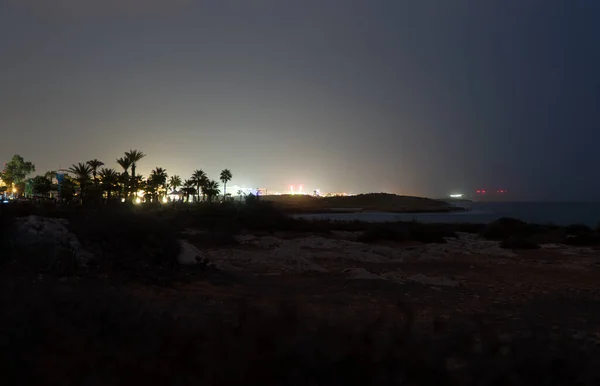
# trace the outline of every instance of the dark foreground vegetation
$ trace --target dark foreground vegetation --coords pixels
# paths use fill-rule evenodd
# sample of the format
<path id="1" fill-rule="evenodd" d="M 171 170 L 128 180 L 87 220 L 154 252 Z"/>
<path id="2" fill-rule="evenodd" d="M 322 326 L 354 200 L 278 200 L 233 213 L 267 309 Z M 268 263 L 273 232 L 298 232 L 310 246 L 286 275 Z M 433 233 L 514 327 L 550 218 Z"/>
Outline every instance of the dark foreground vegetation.
<path id="1" fill-rule="evenodd" d="M 329 234 L 336 231 L 356 232 L 358 240 L 369 243 L 386 242 L 440 243 L 459 232 L 479 233 L 486 238 L 503 241 L 508 248 L 533 248 L 542 243 L 598 244 L 599 232 L 584 226 L 559 227 L 526 224 L 514 219 L 502 219 L 488 225 L 395 223 L 385 224 L 298 220 L 286 216 L 267 203 L 252 200 L 246 204 L 234 203 L 194 205 L 144 206 L 123 205 L 97 210 L 75 206 L 36 205 L 29 203 L 5 205 L 0 210 L 1 259 L 0 274 L 1 384 L 91 385 L 142 384 L 146 385 L 231 384 L 294 385 L 589 385 L 600 383 L 597 346 L 588 340 L 574 340 L 570 331 L 554 329 L 550 326 L 519 324 L 487 325 L 473 316 L 461 319 L 435 318 L 427 328 L 417 327 L 418 310 L 401 301 L 394 310 L 384 310 L 361 319 L 335 323 L 321 315 L 304 309 L 303 303 L 280 299 L 273 295 L 264 300 L 248 296 L 247 301 L 211 305 L 199 298 L 186 298 L 164 304 L 145 294 L 149 287 L 175 291 L 181 283 L 208 282 L 223 290 L 244 284 L 247 278 L 226 274 L 204 264 L 181 268 L 177 263 L 180 234 L 190 228 L 205 230 L 200 243 L 211 247 L 235 244 L 234 235 L 242 233 L 266 234 L 280 232 Z M 95 258 L 83 267 L 69 254 L 52 255 L 48 248 L 16 248 L 13 220 L 31 214 L 69 219 L 68 227 Z"/>
<path id="2" fill-rule="evenodd" d="M 505 331 L 499 331 L 467 321 L 453 321 L 453 325 L 438 324 L 432 333 L 425 334 L 412 327 L 413 312 L 400 305 L 395 313 L 375 315 L 369 323 L 348 322 L 342 325 L 306 318 L 295 304 L 284 304 L 272 313 L 248 304 L 240 304 L 228 314 L 208 314 L 201 304 L 180 304 L 169 309 L 161 309 L 129 297 L 124 289 L 110 288 L 103 283 L 87 282 L 64 283 L 51 279 L 28 283 L 3 280 L 0 305 L 3 338 L 0 351 L 2 384 L 91 385 L 139 384 L 150 385 L 188 385 L 195 384 L 228 385 L 256 384 L 271 385 L 533 385 L 591 385 L 600 380 L 597 365 L 593 359 L 598 349 L 571 339 L 567 334 L 539 328 L 532 332 L 521 332 L 507 326 Z"/>

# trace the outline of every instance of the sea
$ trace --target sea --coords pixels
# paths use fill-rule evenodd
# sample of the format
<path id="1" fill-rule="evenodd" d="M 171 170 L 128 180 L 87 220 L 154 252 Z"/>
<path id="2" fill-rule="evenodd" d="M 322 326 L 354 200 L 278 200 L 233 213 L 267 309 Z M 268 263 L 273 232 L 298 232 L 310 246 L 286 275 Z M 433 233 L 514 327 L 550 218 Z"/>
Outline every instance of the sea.
<path id="1" fill-rule="evenodd" d="M 562 225 L 583 224 L 593 227 L 600 225 L 600 202 L 472 202 L 464 205 L 468 210 L 463 212 L 443 213 L 404 213 L 400 214 L 371 212 L 351 213 L 307 214 L 297 216 L 308 219 L 323 219 L 347 221 L 352 221 L 356 220 L 374 222 L 413 221 L 428 223 L 488 223 L 502 217 L 511 217 L 530 223 Z"/>

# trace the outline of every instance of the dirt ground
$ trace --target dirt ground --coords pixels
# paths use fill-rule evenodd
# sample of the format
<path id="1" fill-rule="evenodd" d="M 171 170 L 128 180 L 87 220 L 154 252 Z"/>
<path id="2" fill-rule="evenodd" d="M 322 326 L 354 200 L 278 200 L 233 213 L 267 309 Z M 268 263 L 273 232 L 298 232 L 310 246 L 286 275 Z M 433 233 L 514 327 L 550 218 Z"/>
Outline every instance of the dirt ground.
<path id="1" fill-rule="evenodd" d="M 221 312 L 238 303 L 248 302 L 269 308 L 293 303 L 311 315 L 334 322 L 349 319 L 373 319 L 382 312 L 410 307 L 421 327 L 432 328 L 437 322 L 468 319 L 491 325 L 509 325 L 511 329 L 531 329 L 538 326 L 585 335 L 600 342 L 600 282 L 600 249 L 571 247 L 560 245 L 544 245 L 538 250 L 513 251 L 500 248 L 496 242 L 484 240 L 466 233 L 443 244 L 391 243 L 365 244 L 354 241 L 356 234 L 338 232 L 330 236 L 282 234 L 244 235 L 238 237 L 238 245 L 208 249 L 197 243 L 191 247 L 199 257 L 218 269 L 209 279 L 199 279 L 167 289 L 145 288 L 144 292 L 166 303 L 177 302 L 201 303 L 214 307 L 215 312 Z"/>

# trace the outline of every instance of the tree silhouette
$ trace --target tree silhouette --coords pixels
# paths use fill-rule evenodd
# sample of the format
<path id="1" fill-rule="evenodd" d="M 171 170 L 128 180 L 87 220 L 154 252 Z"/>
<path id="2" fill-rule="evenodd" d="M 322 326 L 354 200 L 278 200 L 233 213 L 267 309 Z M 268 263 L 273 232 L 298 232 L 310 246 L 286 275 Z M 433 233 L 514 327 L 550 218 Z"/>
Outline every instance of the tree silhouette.
<path id="1" fill-rule="evenodd" d="M 112 192 L 118 189 L 118 186 L 120 178 L 120 174 L 111 168 L 102 168 L 98 174 L 100 178 L 101 184 L 102 189 L 107 192 L 107 201 L 111 200 Z"/>
<path id="2" fill-rule="evenodd" d="M 190 195 L 194 195 L 196 192 L 195 186 L 196 182 L 192 179 L 188 179 L 183 182 L 183 186 L 182 191 L 184 194 L 186 198 L 186 202 L 189 202 L 189 199 Z"/>
<path id="3" fill-rule="evenodd" d="M 199 169 L 198 169 L 193 172 L 191 180 L 195 183 L 196 190 L 198 197 L 197 201 L 199 202 L 200 200 L 200 194 L 203 190 L 203 188 L 206 184 L 208 182 L 208 178 L 206 174 L 203 170 Z"/>
<path id="4" fill-rule="evenodd" d="M 91 172 L 91 167 L 86 163 L 78 163 L 77 165 L 73 165 L 67 170 L 75 175 L 75 180 L 80 184 L 80 189 L 81 199 L 83 200 L 85 193 L 86 186 L 89 181 Z"/>
<path id="5" fill-rule="evenodd" d="M 32 194 L 36 195 L 40 195 L 43 197 L 47 197 L 48 193 L 52 190 L 52 181 L 44 176 L 37 176 L 31 179 Z"/>
<path id="6" fill-rule="evenodd" d="M 54 178 L 56 178 L 57 171 L 53 170 L 51 170 L 44 173 L 44 177 L 48 179 L 48 180 L 52 182 Z"/>
<path id="7" fill-rule="evenodd" d="M 130 161 L 131 169 L 131 180 L 130 189 L 134 192 L 136 192 L 138 186 L 136 178 L 136 171 L 137 163 L 147 155 L 142 152 L 137 150 L 130 150 L 127 152 L 125 152 L 125 158 Z"/>
<path id="8" fill-rule="evenodd" d="M 182 186 L 182 181 L 181 177 L 177 175 L 174 175 L 170 177 L 169 182 L 169 187 L 174 190 L 178 190 L 177 189 Z"/>
<path id="9" fill-rule="evenodd" d="M 87 165 L 90 166 L 94 182 L 95 185 L 98 186 L 98 181 L 97 176 L 98 168 L 99 168 L 105 164 L 103 162 L 98 160 L 99 159 L 95 159 L 87 161 Z"/>
<path id="10" fill-rule="evenodd" d="M 117 159 L 117 163 L 123 168 L 123 171 L 120 176 L 121 182 L 123 185 L 123 189 L 122 193 L 124 198 L 128 199 L 129 195 L 129 191 L 128 186 L 130 182 L 129 175 L 129 169 L 131 166 L 131 161 L 126 157 L 122 157 Z"/>
<path id="11" fill-rule="evenodd" d="M 170 177 L 168 186 L 174 191 L 177 191 L 178 188 L 182 186 L 182 182 L 181 177 L 177 175 L 174 175 Z M 179 196 L 179 200 L 181 201 L 181 193 Z"/>
<path id="12" fill-rule="evenodd" d="M 228 182 L 232 179 L 232 174 L 230 170 L 229 169 L 225 169 L 221 171 L 220 176 L 220 180 L 223 184 L 224 189 L 223 190 L 223 195 L 224 201 L 226 198 L 226 194 L 227 196 L 226 190 L 226 186 Z"/>
<path id="13" fill-rule="evenodd" d="M 24 158 L 19 155 L 14 155 L 11 160 L 5 165 L 4 170 L 0 173 L 0 177 L 4 182 L 9 190 L 14 185 L 21 184 L 25 179 L 28 175 L 35 171 L 35 167 L 33 163 L 24 160 Z"/>
<path id="14" fill-rule="evenodd" d="M 168 176 L 166 170 L 160 167 L 157 167 L 153 170 L 152 170 L 148 180 L 149 185 L 153 188 L 154 191 L 153 198 L 161 198 L 160 191 L 166 191 L 167 180 Z"/>
<path id="15" fill-rule="evenodd" d="M 212 202 L 212 199 L 220 194 L 219 185 L 217 181 L 213 180 L 210 180 L 204 185 L 203 190 L 203 194 L 205 194 L 208 199 L 208 202 Z"/>

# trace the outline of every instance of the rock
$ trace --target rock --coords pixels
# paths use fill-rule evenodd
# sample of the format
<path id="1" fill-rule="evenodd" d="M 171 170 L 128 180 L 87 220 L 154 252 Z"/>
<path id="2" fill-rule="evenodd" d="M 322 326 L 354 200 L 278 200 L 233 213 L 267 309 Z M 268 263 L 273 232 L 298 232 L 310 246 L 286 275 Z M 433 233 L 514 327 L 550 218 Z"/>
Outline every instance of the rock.
<path id="1" fill-rule="evenodd" d="M 440 277 L 430 277 L 422 275 L 413 275 L 406 278 L 406 280 L 418 283 L 420 284 L 433 286 L 438 287 L 456 287 L 460 285 L 460 282 L 448 278 Z"/>
<path id="2" fill-rule="evenodd" d="M 513 237 L 509 237 L 509 238 L 501 242 L 500 245 L 501 248 L 510 249 L 539 249 L 540 245 L 536 243 L 525 238 Z"/>
<path id="3" fill-rule="evenodd" d="M 382 277 L 376 274 L 374 274 L 362 268 L 349 268 L 344 270 L 343 271 L 343 272 L 349 275 L 347 279 L 352 279 L 373 280 L 379 280 L 383 279 Z"/>
<path id="4" fill-rule="evenodd" d="M 18 248 L 34 248 L 43 251 L 44 255 L 53 256 L 64 256 L 71 255 L 79 266 L 85 266 L 94 256 L 83 248 L 76 235 L 70 232 L 67 227 L 69 221 L 65 219 L 41 217 L 32 215 L 32 216 L 17 218 L 14 223 L 15 229 L 15 246 Z"/>
<path id="5" fill-rule="evenodd" d="M 195 246 L 184 240 L 180 240 L 180 252 L 177 259 L 178 262 L 183 265 L 191 265 L 196 264 L 198 260 L 202 260 L 203 256 L 202 252 L 198 250 Z"/>

